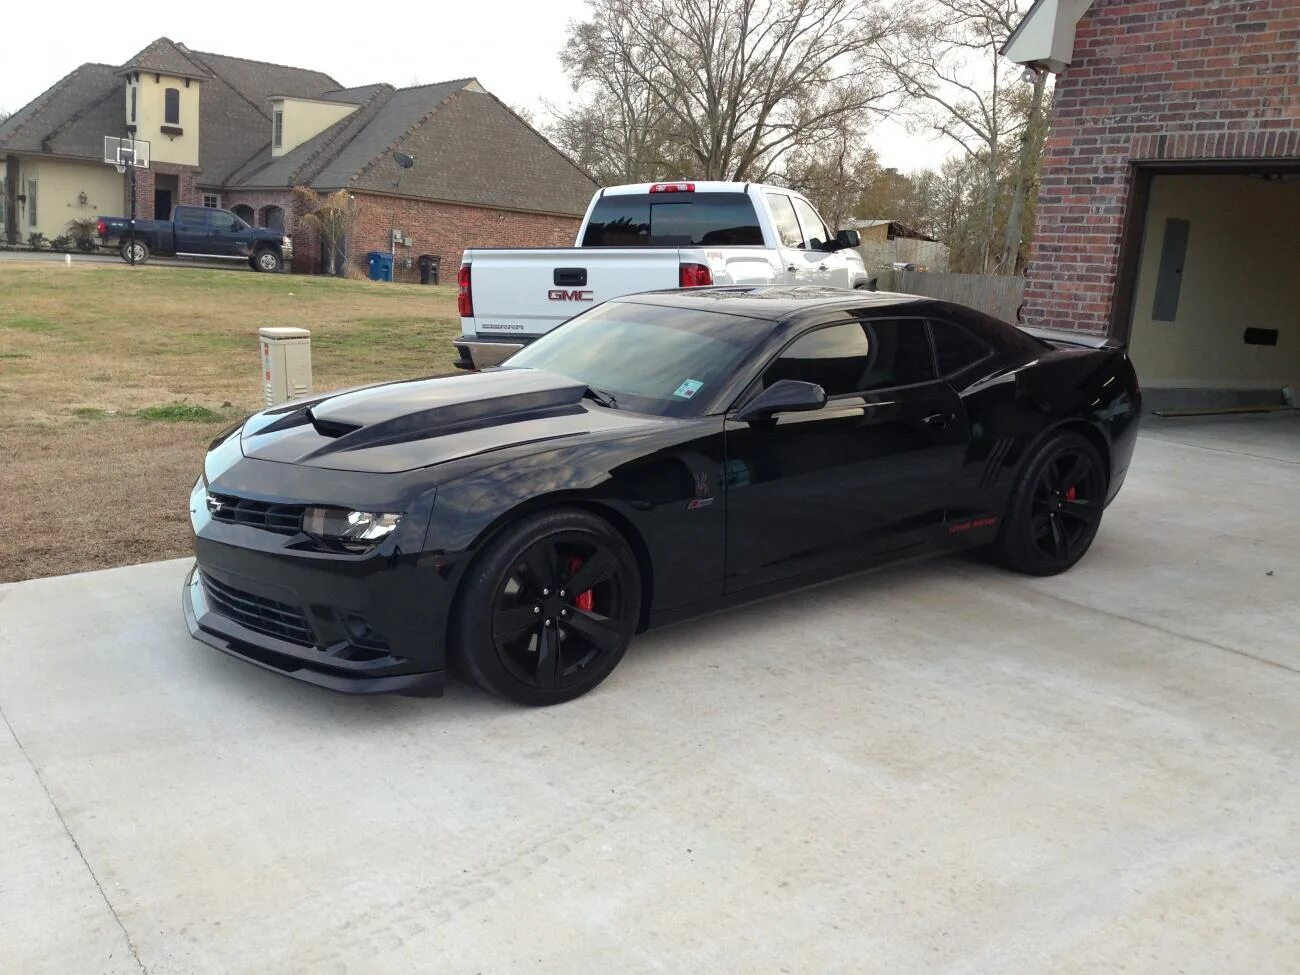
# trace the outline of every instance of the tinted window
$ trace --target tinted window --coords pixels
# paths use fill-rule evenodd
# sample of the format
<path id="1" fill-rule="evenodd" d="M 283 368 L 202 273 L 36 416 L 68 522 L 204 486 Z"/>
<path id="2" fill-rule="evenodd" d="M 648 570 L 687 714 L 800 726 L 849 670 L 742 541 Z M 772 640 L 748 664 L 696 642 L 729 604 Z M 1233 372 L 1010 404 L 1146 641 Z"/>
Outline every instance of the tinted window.
<path id="1" fill-rule="evenodd" d="M 793 204 L 787 195 L 770 193 L 766 195 L 771 210 L 778 239 L 783 246 L 794 248 L 803 248 L 802 235 Z"/>
<path id="2" fill-rule="evenodd" d="M 607 195 L 596 201 L 581 245 L 586 247 L 762 245 L 763 241 L 753 205 L 747 195 L 740 193 L 649 193 L 626 195 Z"/>
<path id="3" fill-rule="evenodd" d="M 210 227 L 215 230 L 224 232 L 242 229 L 241 222 L 231 213 L 224 211 L 216 210 L 208 212 L 208 222 Z"/>
<path id="4" fill-rule="evenodd" d="M 165 91 L 165 124 L 174 125 L 179 125 L 180 105 L 180 93 L 178 89 L 168 87 Z"/>
<path id="5" fill-rule="evenodd" d="M 989 354 L 989 349 L 980 341 L 959 327 L 943 321 L 932 321 L 931 326 L 934 339 L 935 353 L 940 375 L 946 376 L 957 372 L 983 359 Z"/>
<path id="6" fill-rule="evenodd" d="M 824 223 L 813 207 L 805 200 L 798 198 L 792 198 L 804 235 L 804 249 L 820 249 L 829 241 L 830 235 Z"/>
<path id="7" fill-rule="evenodd" d="M 733 315 L 625 302 L 609 302 L 566 322 L 523 349 L 505 363 L 506 368 L 533 368 L 565 375 L 615 395 L 619 408 L 675 416 L 699 415 L 771 330 L 771 322 L 759 322 Z"/>
<path id="8" fill-rule="evenodd" d="M 812 382 L 822 386 L 828 396 L 857 393 L 922 383 L 934 378 L 934 367 L 923 321 L 915 320 L 877 320 L 833 326 L 809 333 L 792 343 L 764 373 L 763 382 L 765 386 L 782 379 Z"/>

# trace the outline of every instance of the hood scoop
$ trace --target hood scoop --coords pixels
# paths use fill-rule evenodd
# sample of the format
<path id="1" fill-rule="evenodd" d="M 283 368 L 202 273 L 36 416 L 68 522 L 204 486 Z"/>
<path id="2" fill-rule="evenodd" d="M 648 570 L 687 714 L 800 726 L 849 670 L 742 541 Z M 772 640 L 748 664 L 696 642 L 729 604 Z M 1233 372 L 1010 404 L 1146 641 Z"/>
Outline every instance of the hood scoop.
<path id="1" fill-rule="evenodd" d="M 403 465 L 397 454 L 407 455 L 406 445 L 422 444 L 421 453 L 443 459 L 505 445 L 553 436 L 558 430 L 546 422 L 565 417 L 585 418 L 588 414 L 581 401 L 587 387 L 567 377 L 533 370 L 514 369 L 384 384 L 331 396 L 291 411 L 260 427 L 250 423 L 242 440 L 246 457 L 342 468 Z M 385 448 L 392 461 L 378 462 L 377 448 Z M 579 432 L 566 422 L 562 436 Z M 344 455 L 357 457 L 357 461 L 344 461 Z"/>

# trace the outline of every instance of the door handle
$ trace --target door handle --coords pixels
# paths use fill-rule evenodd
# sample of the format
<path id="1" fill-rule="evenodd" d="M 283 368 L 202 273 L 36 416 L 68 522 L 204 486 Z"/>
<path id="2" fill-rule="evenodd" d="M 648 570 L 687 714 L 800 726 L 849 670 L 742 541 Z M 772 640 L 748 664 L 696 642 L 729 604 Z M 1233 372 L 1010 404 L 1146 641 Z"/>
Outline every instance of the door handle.
<path id="1" fill-rule="evenodd" d="M 820 271 L 824 271 L 828 270 L 828 265 L 824 264 L 819 265 L 818 270 Z"/>
<path id="2" fill-rule="evenodd" d="M 955 418 L 955 415 L 940 411 L 936 411 L 924 417 L 922 422 L 927 425 L 937 429 L 946 429 Z"/>
<path id="3" fill-rule="evenodd" d="M 798 270 L 798 266 L 792 263 L 786 267 L 786 271 L 792 273 L 796 273 Z"/>

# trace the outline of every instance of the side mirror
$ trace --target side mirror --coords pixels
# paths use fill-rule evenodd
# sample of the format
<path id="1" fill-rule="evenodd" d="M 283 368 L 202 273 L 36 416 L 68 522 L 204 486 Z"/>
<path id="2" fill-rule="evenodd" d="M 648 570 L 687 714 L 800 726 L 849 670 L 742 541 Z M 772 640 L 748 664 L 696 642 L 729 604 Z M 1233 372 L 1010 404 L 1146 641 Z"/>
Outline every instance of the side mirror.
<path id="1" fill-rule="evenodd" d="M 835 239 L 835 245 L 836 249 L 845 249 L 858 247 L 860 243 L 860 234 L 858 230 L 854 229 L 842 229 L 837 232 Z"/>
<path id="2" fill-rule="evenodd" d="M 736 418 L 743 422 L 753 422 L 770 418 L 779 413 L 812 411 L 821 409 L 826 405 L 827 397 L 823 388 L 817 384 L 793 380 L 780 380 L 759 393 L 752 401 L 741 410 Z"/>

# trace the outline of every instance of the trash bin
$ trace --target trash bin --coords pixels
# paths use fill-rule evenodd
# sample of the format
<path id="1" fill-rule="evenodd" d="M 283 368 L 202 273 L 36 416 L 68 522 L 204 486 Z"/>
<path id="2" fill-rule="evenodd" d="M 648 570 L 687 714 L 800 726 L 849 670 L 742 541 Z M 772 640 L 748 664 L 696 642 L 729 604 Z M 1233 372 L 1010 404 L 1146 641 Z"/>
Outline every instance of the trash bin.
<path id="1" fill-rule="evenodd" d="M 418 260 L 420 275 L 420 283 L 424 285 L 437 284 L 438 280 L 440 260 L 439 256 L 426 254 L 420 256 Z"/>
<path id="2" fill-rule="evenodd" d="M 393 281 L 393 254 L 385 252 L 368 252 L 369 278 L 375 281 Z"/>

